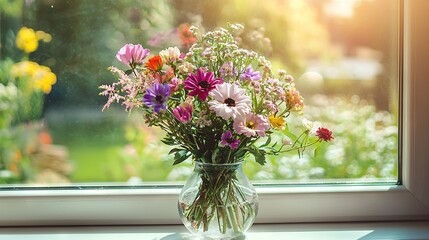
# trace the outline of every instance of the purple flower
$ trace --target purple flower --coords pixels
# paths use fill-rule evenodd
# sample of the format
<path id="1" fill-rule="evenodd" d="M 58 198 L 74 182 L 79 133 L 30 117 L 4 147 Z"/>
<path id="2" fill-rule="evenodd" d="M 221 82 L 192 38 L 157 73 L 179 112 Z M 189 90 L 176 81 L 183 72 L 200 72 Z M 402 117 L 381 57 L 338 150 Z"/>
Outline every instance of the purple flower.
<path id="1" fill-rule="evenodd" d="M 233 138 L 232 133 L 230 131 L 226 131 L 226 132 L 222 134 L 221 139 L 221 145 L 224 146 L 228 146 L 233 149 L 237 149 L 240 142 L 240 140 Z"/>
<path id="2" fill-rule="evenodd" d="M 149 53 L 149 49 L 145 49 L 139 44 L 136 45 L 132 44 L 126 44 L 117 52 L 116 57 L 121 62 L 126 65 L 143 64 L 144 57 L 145 59 Z"/>
<path id="3" fill-rule="evenodd" d="M 259 71 L 254 71 L 251 65 L 250 65 L 246 68 L 245 72 L 241 74 L 240 78 L 242 79 L 240 80 L 248 80 L 257 81 L 262 79 L 262 78 Z"/>
<path id="4" fill-rule="evenodd" d="M 224 81 L 220 78 L 214 78 L 214 76 L 213 72 L 204 72 L 201 68 L 197 69 L 197 70 L 196 74 L 191 73 L 186 79 L 184 83 L 184 89 L 186 90 L 190 90 L 189 94 L 187 95 L 192 96 L 193 96 L 197 95 L 198 97 L 201 101 L 205 101 L 207 98 L 210 91 L 214 89 L 216 85 L 221 83 Z"/>
<path id="5" fill-rule="evenodd" d="M 174 117 L 180 121 L 180 122 L 185 124 L 185 123 L 189 122 L 192 118 L 192 116 L 193 108 L 191 104 L 184 103 L 183 105 L 173 109 L 173 113 Z"/>
<path id="6" fill-rule="evenodd" d="M 143 96 L 143 102 L 149 107 L 153 107 L 154 111 L 158 113 L 161 109 L 166 109 L 166 102 L 170 94 L 170 86 L 167 84 L 163 84 L 155 83 L 152 87 L 147 89 L 147 93 Z"/>

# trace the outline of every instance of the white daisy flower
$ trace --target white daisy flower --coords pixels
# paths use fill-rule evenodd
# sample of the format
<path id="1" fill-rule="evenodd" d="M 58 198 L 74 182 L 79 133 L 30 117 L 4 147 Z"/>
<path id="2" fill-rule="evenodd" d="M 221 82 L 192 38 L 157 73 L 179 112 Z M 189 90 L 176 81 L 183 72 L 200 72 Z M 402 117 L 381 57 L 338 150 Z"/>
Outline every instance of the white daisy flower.
<path id="1" fill-rule="evenodd" d="M 216 88 L 211 91 L 209 95 L 213 100 L 209 101 L 209 109 L 215 111 L 216 115 L 221 117 L 226 120 L 231 118 L 235 119 L 237 116 L 245 114 L 250 112 L 251 106 L 251 101 L 250 97 L 245 95 L 246 91 L 235 84 L 225 83 L 216 85 Z"/>

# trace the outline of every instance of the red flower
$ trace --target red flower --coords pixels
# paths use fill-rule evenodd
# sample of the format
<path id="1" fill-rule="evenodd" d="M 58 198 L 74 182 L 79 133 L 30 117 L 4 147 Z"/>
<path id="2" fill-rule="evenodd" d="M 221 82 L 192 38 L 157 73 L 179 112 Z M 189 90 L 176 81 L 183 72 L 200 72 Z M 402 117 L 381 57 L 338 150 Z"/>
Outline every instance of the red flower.
<path id="1" fill-rule="evenodd" d="M 44 144 L 52 144 L 52 140 L 51 136 L 48 132 L 42 131 L 38 134 L 39 141 Z"/>
<path id="2" fill-rule="evenodd" d="M 321 127 L 319 127 L 316 132 L 316 136 L 320 139 L 318 140 L 331 141 L 334 137 L 332 135 L 332 131 L 329 130 L 329 129 Z"/>
<path id="3" fill-rule="evenodd" d="M 149 59 L 146 63 L 146 68 L 152 71 L 156 72 L 161 70 L 163 65 L 161 57 L 158 55 L 155 56 Z"/>
<path id="4" fill-rule="evenodd" d="M 181 24 L 178 28 L 178 33 L 181 41 L 184 46 L 189 47 L 196 42 L 196 39 L 192 34 L 189 29 L 190 29 L 190 26 L 187 24 Z"/>

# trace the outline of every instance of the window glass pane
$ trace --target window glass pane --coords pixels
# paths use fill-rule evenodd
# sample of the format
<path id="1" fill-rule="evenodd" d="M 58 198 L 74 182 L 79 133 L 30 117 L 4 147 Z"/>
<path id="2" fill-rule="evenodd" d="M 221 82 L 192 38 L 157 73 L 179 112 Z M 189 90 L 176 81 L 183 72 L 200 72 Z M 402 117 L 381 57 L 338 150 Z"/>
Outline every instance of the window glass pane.
<path id="1" fill-rule="evenodd" d="M 189 25 L 198 25 L 207 30 L 233 23 L 241 23 L 246 27 L 240 38 L 242 45 L 268 57 L 275 69 L 284 69 L 295 78 L 296 84 L 305 100 L 304 114 L 306 119 L 319 121 L 332 130 L 335 138 L 332 143 L 323 145 L 316 154 L 310 149 L 300 157 L 294 152 L 278 156 L 269 156 L 266 166 L 260 166 L 250 157 L 244 166 L 250 178 L 256 181 L 269 182 L 275 180 L 299 182 L 366 181 L 396 181 L 398 177 L 398 128 L 399 96 L 398 55 L 399 3 L 391 0 L 287 0 L 278 1 L 236 0 L 204 1 L 196 0 L 104 1 L 19 0 L 0 4 L 0 143 L 0 184 L 40 184 L 126 182 L 137 183 L 142 182 L 179 181 L 186 180 L 193 168 L 190 160 L 172 167 L 173 157 L 168 154 L 170 148 L 161 142 L 163 131 L 145 126 L 141 114 L 136 110 L 129 114 L 118 104 L 113 104 L 106 112 L 101 110 L 107 99 L 100 95 L 99 85 L 115 82 L 117 77 L 108 71 L 109 66 L 122 66 L 114 55 L 126 43 L 141 44 L 155 53 L 170 46 L 190 47 L 180 35 Z M 297 115 L 289 119 L 289 126 L 302 125 L 303 116 Z"/>

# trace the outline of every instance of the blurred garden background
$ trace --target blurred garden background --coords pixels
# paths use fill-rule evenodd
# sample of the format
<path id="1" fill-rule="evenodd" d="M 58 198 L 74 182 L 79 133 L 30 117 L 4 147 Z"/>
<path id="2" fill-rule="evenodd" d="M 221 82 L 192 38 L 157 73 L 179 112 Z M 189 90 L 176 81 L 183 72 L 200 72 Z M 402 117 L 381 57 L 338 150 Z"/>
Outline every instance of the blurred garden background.
<path id="1" fill-rule="evenodd" d="M 181 43 L 179 26 L 198 25 L 208 30 L 231 23 L 242 23 L 246 29 L 239 37 L 243 45 L 268 57 L 276 69 L 285 69 L 296 78 L 297 87 L 305 98 L 305 118 L 321 122 L 332 130 L 335 138 L 333 142 L 320 148 L 314 157 L 314 151 L 307 151 L 301 159 L 294 153 L 270 158 L 266 166 L 260 166 L 251 159 L 246 160 L 245 169 L 251 179 L 266 182 L 293 182 L 396 181 L 398 176 L 399 52 L 398 42 L 399 24 L 399 0 L 275 0 L 262 2 L 255 0 L 222 0 L 212 1 L 190 0 L 149 0 L 143 1 L 121 0 L 0 0 L 0 184 L 37 183 L 43 184 L 121 182 L 139 183 L 144 182 L 179 181 L 187 179 L 192 169 L 191 161 L 172 167 L 172 157 L 167 155 L 169 148 L 161 143 L 162 131 L 145 126 L 138 111 L 128 114 L 118 105 L 104 112 L 100 111 L 106 100 L 100 96 L 98 85 L 112 83 L 116 78 L 107 69 L 111 65 L 120 66 L 120 62 L 115 59 L 116 52 L 126 43 L 139 43 L 155 52 Z M 34 30 L 38 44 L 35 50 L 19 48 L 16 39 L 22 26 Z M 25 75 L 30 65 L 37 70 L 44 69 L 43 84 L 50 80 L 48 86 L 37 87 L 30 84 L 34 75 Z M 303 117 L 298 115 L 289 124 L 300 125 Z"/>

